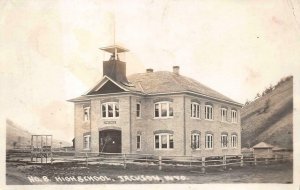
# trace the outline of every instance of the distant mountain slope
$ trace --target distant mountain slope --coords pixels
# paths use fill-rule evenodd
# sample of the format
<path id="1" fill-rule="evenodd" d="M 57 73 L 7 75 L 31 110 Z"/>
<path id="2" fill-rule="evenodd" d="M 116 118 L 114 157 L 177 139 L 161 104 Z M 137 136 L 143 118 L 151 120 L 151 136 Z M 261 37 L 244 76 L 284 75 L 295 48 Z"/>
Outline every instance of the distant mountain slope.
<path id="1" fill-rule="evenodd" d="M 284 148 L 293 149 L 293 77 L 288 77 L 271 91 L 248 105 L 244 106 L 241 112 L 242 138 L 242 147 L 251 147 L 256 144 L 262 141 L 274 145 Z"/>
<path id="2" fill-rule="evenodd" d="M 28 131 L 24 129 L 19 125 L 13 122 L 12 120 L 8 119 L 6 121 L 6 149 L 11 149 L 15 147 L 25 147 L 30 146 L 31 136 L 32 135 L 34 135 Z M 60 142 L 62 142 L 61 148 L 62 147 L 67 146 L 71 146 L 71 144 L 70 142 L 62 141 L 53 137 L 54 138 L 52 143 L 54 148 L 56 147 L 60 147 Z M 39 134 L 34 134 L 37 135 Z"/>

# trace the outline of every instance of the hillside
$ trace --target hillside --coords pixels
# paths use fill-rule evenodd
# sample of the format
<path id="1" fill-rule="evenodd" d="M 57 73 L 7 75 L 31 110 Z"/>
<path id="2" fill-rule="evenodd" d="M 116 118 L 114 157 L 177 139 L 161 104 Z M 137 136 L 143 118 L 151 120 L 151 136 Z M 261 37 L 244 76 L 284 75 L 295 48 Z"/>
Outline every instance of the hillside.
<path id="1" fill-rule="evenodd" d="M 8 119 L 6 121 L 6 149 L 13 149 L 15 144 L 15 148 L 22 147 L 26 147 L 30 146 L 31 137 L 32 133 L 24 129 L 19 125 L 13 122 L 12 120 Z M 60 142 L 62 142 L 62 147 L 67 146 L 71 146 L 71 143 L 57 139 L 56 140 L 54 136 L 53 139 L 53 148 L 60 147 L 59 141 Z"/>
<path id="2" fill-rule="evenodd" d="M 263 96 L 257 99 L 249 104 L 244 106 L 241 112 L 242 138 L 242 147 L 251 147 L 256 144 L 262 141 L 280 147 L 289 149 L 293 149 L 293 78 L 289 76 L 286 80 L 282 81 L 272 90 Z"/>

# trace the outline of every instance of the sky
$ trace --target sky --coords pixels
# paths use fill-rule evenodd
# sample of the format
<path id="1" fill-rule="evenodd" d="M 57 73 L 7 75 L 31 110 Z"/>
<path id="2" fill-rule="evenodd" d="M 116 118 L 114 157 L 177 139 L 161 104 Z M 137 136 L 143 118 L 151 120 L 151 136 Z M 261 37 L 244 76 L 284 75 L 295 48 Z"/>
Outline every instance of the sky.
<path id="1" fill-rule="evenodd" d="M 253 100 L 256 94 L 262 91 L 271 84 L 276 84 L 283 76 L 294 75 L 296 105 L 300 95 L 298 86 L 300 66 L 300 2 L 295 0 L 245 1 L 225 1 L 170 0 L 152 1 L 148 0 L 112 1 L 81 1 L 29 0 L 25 1 L 13 0 L 0 0 L 0 86 L 2 117 L 8 118 L 34 133 L 52 133 L 55 137 L 69 141 L 74 137 L 74 115 L 73 104 L 66 100 L 82 95 L 102 78 L 102 61 L 109 57 L 98 49 L 116 43 L 130 50 L 125 57 L 127 64 L 127 74 L 143 72 L 148 68 L 171 71 L 173 66 L 179 66 L 181 74 L 195 79 L 204 84 L 243 104 L 247 99 Z"/>

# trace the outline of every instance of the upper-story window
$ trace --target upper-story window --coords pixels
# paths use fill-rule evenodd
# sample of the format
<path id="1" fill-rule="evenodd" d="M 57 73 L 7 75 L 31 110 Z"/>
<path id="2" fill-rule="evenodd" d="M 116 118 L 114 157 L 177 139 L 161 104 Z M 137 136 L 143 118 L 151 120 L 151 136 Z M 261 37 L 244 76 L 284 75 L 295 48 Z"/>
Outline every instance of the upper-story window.
<path id="1" fill-rule="evenodd" d="M 208 120 L 213 120 L 213 107 L 210 105 L 205 105 L 205 119 Z"/>
<path id="2" fill-rule="evenodd" d="M 89 121 L 90 119 L 90 107 L 85 107 L 84 110 L 84 121 Z"/>
<path id="3" fill-rule="evenodd" d="M 136 105 L 136 117 L 140 118 L 141 116 L 141 105 L 142 104 L 138 103 Z"/>
<path id="4" fill-rule="evenodd" d="M 231 113 L 232 123 L 237 123 L 237 111 L 235 110 L 231 110 Z"/>
<path id="5" fill-rule="evenodd" d="M 154 116 L 156 118 L 162 118 L 173 117 L 173 109 L 172 102 L 157 102 L 159 103 L 155 103 L 154 108 L 154 113 L 155 111 Z"/>
<path id="6" fill-rule="evenodd" d="M 108 103 L 103 103 L 101 107 L 102 107 L 102 117 L 105 118 L 115 118 L 119 117 L 119 104 L 116 102 L 106 102 Z"/>
<path id="7" fill-rule="evenodd" d="M 191 117 L 194 118 L 200 118 L 200 105 L 198 103 L 192 102 L 191 105 Z"/>
<path id="8" fill-rule="evenodd" d="M 223 122 L 227 121 L 227 109 L 225 108 L 221 108 L 221 121 Z"/>

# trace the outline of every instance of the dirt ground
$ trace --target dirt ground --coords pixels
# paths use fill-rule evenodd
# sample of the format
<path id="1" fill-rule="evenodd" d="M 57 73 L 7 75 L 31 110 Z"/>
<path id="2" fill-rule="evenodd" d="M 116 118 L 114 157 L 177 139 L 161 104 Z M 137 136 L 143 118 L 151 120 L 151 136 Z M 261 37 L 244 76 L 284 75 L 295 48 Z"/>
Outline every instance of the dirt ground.
<path id="1" fill-rule="evenodd" d="M 205 174 L 201 173 L 200 168 L 186 167 L 163 167 L 162 171 L 158 170 L 157 166 L 150 166 L 148 167 L 128 164 L 126 170 L 120 165 L 101 165 L 97 164 L 86 167 L 82 164 L 67 163 L 43 164 L 43 165 L 13 162 L 7 162 L 6 169 L 6 181 L 7 185 L 18 185 L 57 184 L 113 184 L 128 183 L 132 184 L 145 183 L 153 183 L 157 184 L 162 183 L 188 183 L 192 184 L 215 183 L 293 183 L 293 164 L 289 162 L 287 163 L 275 163 L 268 165 L 261 164 L 256 166 L 232 167 L 228 167 L 225 169 L 218 168 L 207 170 Z"/>

